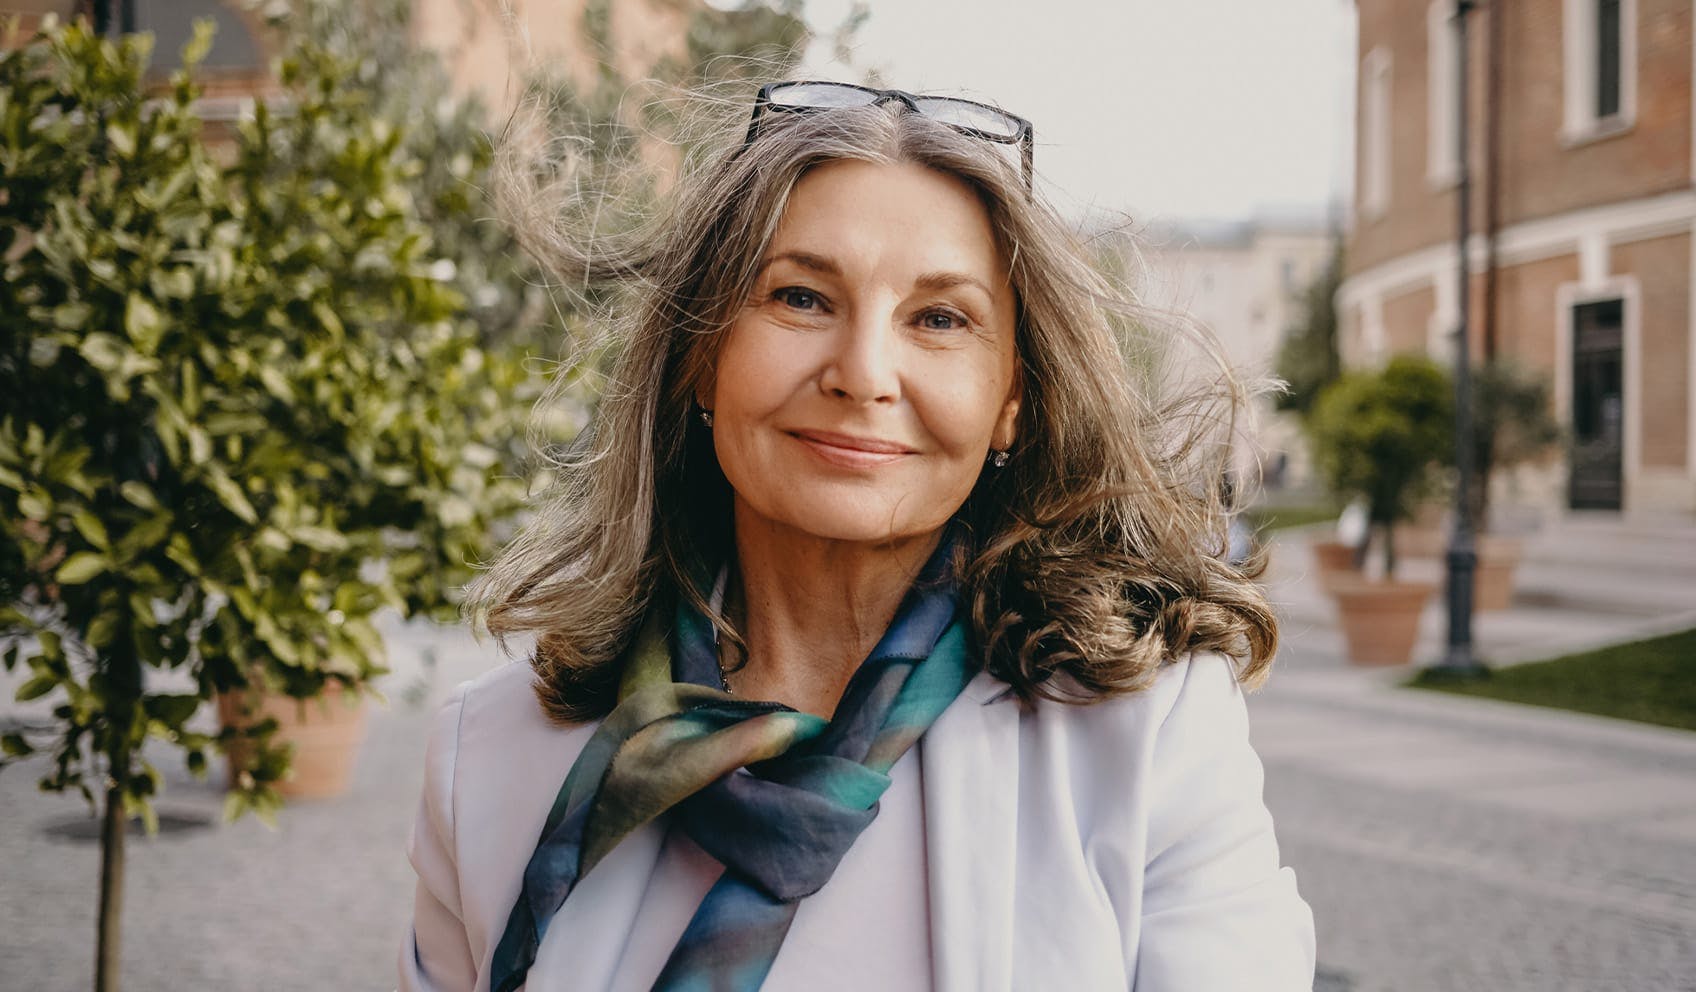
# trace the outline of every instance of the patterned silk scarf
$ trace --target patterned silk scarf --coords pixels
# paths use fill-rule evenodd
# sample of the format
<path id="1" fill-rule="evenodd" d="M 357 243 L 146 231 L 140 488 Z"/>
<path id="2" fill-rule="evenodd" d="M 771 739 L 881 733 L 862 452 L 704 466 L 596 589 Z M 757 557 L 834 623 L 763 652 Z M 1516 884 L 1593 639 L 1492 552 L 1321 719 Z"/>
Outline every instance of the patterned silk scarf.
<path id="1" fill-rule="evenodd" d="M 623 678 L 619 703 L 586 744 L 555 798 L 493 960 L 490 989 L 511 992 L 522 985 L 552 918 L 579 881 L 630 833 L 668 811 L 695 842 L 725 865 L 725 872 L 704 897 L 653 987 L 668 992 L 741 992 L 761 987 L 803 899 L 823 887 L 848 849 L 876 815 L 878 799 L 890 783 L 889 770 L 959 694 L 970 678 L 963 625 L 955 620 L 956 588 L 950 572 L 953 541 L 945 536 L 900 607 L 888 631 L 852 678 L 831 721 L 775 703 L 743 699 L 721 691 L 714 630 L 706 619 L 684 602 L 675 607 L 670 648 L 655 618 L 645 626 Z"/>

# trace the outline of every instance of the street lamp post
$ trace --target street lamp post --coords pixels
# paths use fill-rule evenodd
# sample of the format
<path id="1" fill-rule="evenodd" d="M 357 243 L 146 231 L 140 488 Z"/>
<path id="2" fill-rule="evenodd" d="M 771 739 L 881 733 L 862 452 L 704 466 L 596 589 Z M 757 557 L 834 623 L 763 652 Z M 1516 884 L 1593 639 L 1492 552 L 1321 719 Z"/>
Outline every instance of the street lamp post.
<path id="1" fill-rule="evenodd" d="M 1474 0 L 1456 0 L 1453 20 L 1456 40 L 1457 172 L 1458 229 L 1457 234 L 1458 296 L 1459 315 L 1454 332 L 1455 400 L 1455 445 L 1457 476 L 1453 530 L 1447 556 L 1447 596 L 1448 618 L 1447 643 L 1444 658 L 1427 673 L 1448 678 L 1477 676 L 1488 671 L 1474 654 L 1472 627 L 1477 553 L 1470 494 L 1473 484 L 1474 427 L 1473 423 L 1470 357 L 1470 276 L 1469 253 L 1471 173 L 1468 140 L 1469 133 L 1468 68 L 1469 59 L 1468 16 L 1476 4 Z"/>

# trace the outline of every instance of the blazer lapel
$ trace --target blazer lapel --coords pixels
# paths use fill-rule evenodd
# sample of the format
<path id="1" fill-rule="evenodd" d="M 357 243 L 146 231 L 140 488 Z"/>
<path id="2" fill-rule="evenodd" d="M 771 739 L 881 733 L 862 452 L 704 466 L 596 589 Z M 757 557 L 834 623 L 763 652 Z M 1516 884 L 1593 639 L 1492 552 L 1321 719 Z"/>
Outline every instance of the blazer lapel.
<path id="1" fill-rule="evenodd" d="M 541 945 L 526 988 L 548 989 L 565 988 L 604 989 L 612 987 L 666 837 L 662 822 L 650 822 L 626 836 L 581 882 L 554 918 Z"/>
<path id="2" fill-rule="evenodd" d="M 999 992 L 1010 988 L 1012 970 L 1014 873 L 1019 765 L 1019 708 L 1016 700 L 1000 698 L 1007 686 L 987 673 L 979 673 L 920 740 L 928 872 L 933 985 L 940 992 Z"/>

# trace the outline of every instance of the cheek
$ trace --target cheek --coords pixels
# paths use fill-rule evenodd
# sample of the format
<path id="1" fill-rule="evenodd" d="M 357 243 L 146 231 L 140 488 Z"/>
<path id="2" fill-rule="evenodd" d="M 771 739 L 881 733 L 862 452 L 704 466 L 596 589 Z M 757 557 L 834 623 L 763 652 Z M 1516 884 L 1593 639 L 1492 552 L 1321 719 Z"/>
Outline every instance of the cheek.
<path id="1" fill-rule="evenodd" d="M 929 377 L 925 387 L 913 393 L 914 406 L 935 440 L 952 455 L 977 457 L 990 442 L 1007 400 L 1011 378 L 994 367 L 979 366 L 968 370 L 955 368 L 946 376 L 939 374 Z"/>
<path id="2" fill-rule="evenodd" d="M 780 402 L 784 391 L 781 383 L 786 377 L 781 364 L 782 350 L 774 347 L 760 328 L 740 320 L 726 332 L 726 340 L 716 359 L 713 377 L 712 404 L 715 411 L 715 425 L 722 418 L 734 423 L 749 415 L 756 415 Z"/>

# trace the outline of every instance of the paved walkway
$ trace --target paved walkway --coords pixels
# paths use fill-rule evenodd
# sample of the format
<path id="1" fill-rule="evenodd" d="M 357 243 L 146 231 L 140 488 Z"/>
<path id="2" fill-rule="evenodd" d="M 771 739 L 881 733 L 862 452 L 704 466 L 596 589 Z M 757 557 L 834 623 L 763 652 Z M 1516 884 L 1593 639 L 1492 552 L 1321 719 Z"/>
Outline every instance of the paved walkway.
<path id="1" fill-rule="evenodd" d="M 1277 548 L 1270 590 L 1288 619 L 1285 651 L 1271 686 L 1251 699 L 1255 739 L 1268 768 L 1267 791 L 1285 852 L 1319 918 L 1321 989 L 1330 992 L 1696 990 L 1696 734 L 1390 688 L 1383 674 L 1346 668 L 1327 606 L 1309 579 L 1303 548 Z M 290 807 L 275 832 L 251 820 L 215 827 L 220 793 L 185 776 L 175 755 L 159 755 L 169 789 L 160 807 L 178 829 L 130 845 L 125 948 L 125 991 L 382 989 L 392 986 L 393 960 L 409 911 L 412 879 L 403 851 L 418 791 L 424 733 L 436 699 L 497 659 L 460 632 L 413 626 L 388 631 L 398 670 L 387 686 L 392 706 L 374 714 L 351 796 Z M 1520 601 L 1508 613 L 1481 618 L 1480 641 L 1493 657 L 1514 659 L 1687 622 L 1696 605 L 1696 525 L 1668 530 L 1578 521 L 1534 539 Z M 0 989 L 60 990 L 90 987 L 98 858 L 81 800 L 37 795 L 28 764 L 0 776 Z M 1442 631 L 1433 606 L 1424 650 L 1435 652 Z M 0 701 L 0 719 L 23 715 Z"/>
<path id="2" fill-rule="evenodd" d="M 1251 700 L 1254 739 L 1267 767 L 1267 799 L 1276 817 L 1285 859 L 1295 867 L 1320 928 L 1320 989 L 1377 992 L 1492 990 L 1624 992 L 1696 989 L 1696 734 L 1574 714 L 1393 688 L 1406 673 L 1348 669 L 1329 607 L 1310 574 L 1302 538 L 1275 546 L 1270 590 L 1286 617 L 1286 645 L 1272 683 Z M 1478 618 L 1480 652 L 1497 662 L 1519 661 L 1696 624 L 1696 526 L 1648 527 L 1580 520 L 1532 537 L 1518 597 L 1511 610 Z M 1421 658 L 1436 658 L 1443 638 L 1441 609 L 1434 603 L 1423 620 Z"/>

